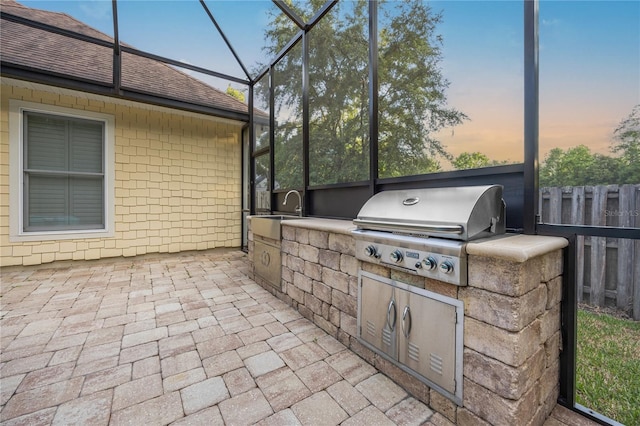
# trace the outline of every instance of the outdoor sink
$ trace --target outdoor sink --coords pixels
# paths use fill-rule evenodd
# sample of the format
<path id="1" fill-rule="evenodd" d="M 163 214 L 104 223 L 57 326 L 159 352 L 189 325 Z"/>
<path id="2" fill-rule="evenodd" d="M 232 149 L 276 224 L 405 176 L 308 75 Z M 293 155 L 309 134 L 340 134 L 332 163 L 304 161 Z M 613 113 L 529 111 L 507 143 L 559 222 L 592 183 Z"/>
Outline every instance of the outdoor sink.
<path id="1" fill-rule="evenodd" d="M 260 215 L 251 217 L 251 227 L 254 235 L 256 235 L 272 239 L 279 241 L 281 238 L 281 222 L 285 220 L 289 220 L 306 219 L 302 217 L 291 215 Z"/>

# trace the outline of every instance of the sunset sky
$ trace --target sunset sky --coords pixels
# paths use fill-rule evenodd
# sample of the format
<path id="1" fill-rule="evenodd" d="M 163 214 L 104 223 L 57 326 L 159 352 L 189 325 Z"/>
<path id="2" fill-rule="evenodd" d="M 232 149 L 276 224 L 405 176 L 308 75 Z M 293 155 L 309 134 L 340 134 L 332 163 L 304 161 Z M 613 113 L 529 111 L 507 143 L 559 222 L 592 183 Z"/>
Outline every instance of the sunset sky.
<path id="1" fill-rule="evenodd" d="M 565 148 L 583 144 L 598 152 L 608 154 L 613 131 L 640 101 L 640 1 L 573 1 L 541 0 L 540 5 L 540 159 L 553 147 Z M 450 83 L 447 93 L 449 104 L 467 114 L 471 120 L 460 126 L 442 131 L 440 137 L 451 153 L 479 151 L 493 159 L 522 162 L 523 156 L 523 2 L 514 0 L 498 1 L 449 1 L 430 1 L 434 11 L 443 11 L 444 22 L 436 29 L 443 37 L 443 73 Z M 197 1 L 118 0 L 118 9 L 121 40 L 141 49 L 243 78 L 243 72 Z M 268 0 L 206 0 L 207 4 L 246 67 L 252 71 L 257 63 L 266 63 L 262 51 L 264 28 L 267 22 L 266 11 L 274 6 Z M 22 0 L 23 5 L 67 13 L 108 34 L 113 35 L 111 2 L 106 0 L 42 1 Z M 208 79 L 210 83 L 226 89 L 228 82 Z"/>

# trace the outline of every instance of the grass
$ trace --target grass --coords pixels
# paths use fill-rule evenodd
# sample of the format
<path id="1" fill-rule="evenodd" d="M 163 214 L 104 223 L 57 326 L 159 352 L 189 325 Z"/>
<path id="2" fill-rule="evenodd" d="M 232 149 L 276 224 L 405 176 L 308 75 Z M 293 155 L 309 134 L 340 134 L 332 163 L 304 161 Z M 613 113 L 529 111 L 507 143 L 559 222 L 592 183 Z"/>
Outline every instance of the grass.
<path id="1" fill-rule="evenodd" d="M 609 315 L 580 309 L 578 313 L 578 338 L 576 368 L 576 402 L 599 413 L 628 426 L 640 425 L 640 322 L 619 318 Z"/>

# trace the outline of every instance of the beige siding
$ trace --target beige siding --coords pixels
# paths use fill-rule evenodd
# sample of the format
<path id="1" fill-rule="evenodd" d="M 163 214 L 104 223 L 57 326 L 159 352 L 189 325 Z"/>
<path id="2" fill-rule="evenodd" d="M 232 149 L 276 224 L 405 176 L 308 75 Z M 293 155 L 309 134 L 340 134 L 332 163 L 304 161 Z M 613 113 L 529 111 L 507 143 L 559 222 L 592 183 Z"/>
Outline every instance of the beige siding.
<path id="1" fill-rule="evenodd" d="M 73 92 L 57 90 L 49 91 L 3 84 L 1 88 L 0 143 L 0 235 L 1 265 L 30 265 L 62 260 L 75 260 L 122 256 L 132 256 L 150 253 L 201 250 L 219 247 L 239 247 L 241 243 L 241 123 L 140 105 L 80 94 L 73 96 Z M 10 241 L 9 216 L 15 209 L 9 207 L 9 101 L 13 99 L 109 114 L 115 117 L 115 235 L 111 238 L 66 239 L 58 241 L 14 242 Z"/>

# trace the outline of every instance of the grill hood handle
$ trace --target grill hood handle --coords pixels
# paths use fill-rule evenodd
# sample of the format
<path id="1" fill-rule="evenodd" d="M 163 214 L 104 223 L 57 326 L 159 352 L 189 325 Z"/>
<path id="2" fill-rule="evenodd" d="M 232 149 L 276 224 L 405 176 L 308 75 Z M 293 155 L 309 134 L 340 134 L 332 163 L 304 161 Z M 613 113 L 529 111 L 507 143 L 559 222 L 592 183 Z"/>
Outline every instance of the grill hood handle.
<path id="1" fill-rule="evenodd" d="M 357 225 L 361 225 L 371 229 L 388 229 L 386 230 L 396 231 L 400 229 L 409 231 L 446 233 L 453 234 L 462 234 L 464 230 L 463 226 L 459 225 L 423 225 L 418 227 L 396 222 L 389 222 L 374 220 L 358 219 L 354 219 L 353 223 Z"/>

